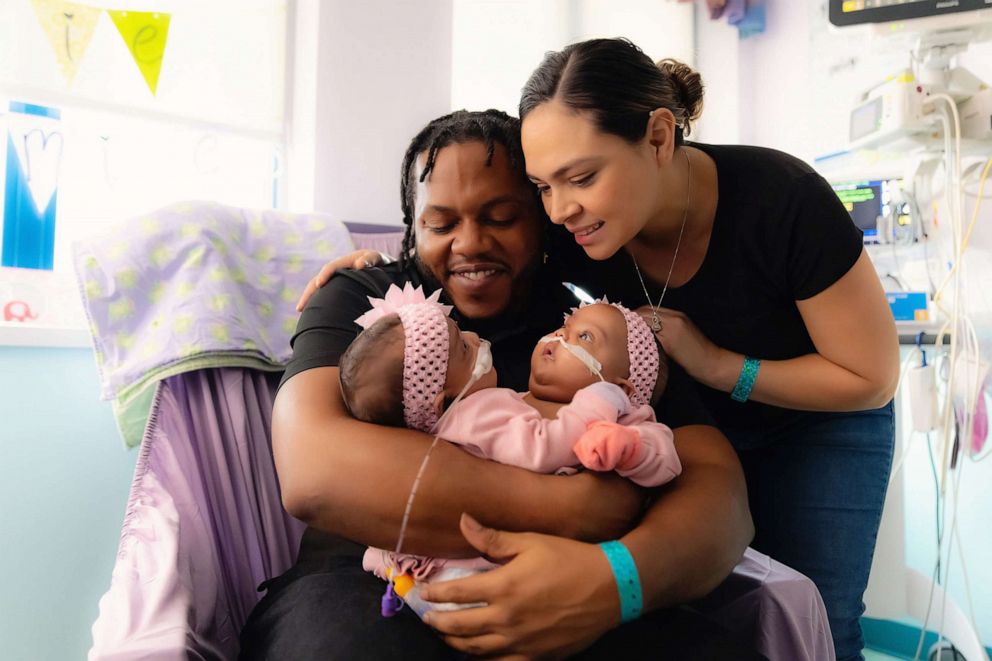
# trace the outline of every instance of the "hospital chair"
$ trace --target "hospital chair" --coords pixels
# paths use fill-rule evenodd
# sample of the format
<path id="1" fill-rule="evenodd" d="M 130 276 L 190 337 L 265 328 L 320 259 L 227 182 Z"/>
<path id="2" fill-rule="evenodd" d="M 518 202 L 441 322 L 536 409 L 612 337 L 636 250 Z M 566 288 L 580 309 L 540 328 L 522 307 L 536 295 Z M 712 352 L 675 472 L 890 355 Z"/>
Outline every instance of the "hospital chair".
<path id="1" fill-rule="evenodd" d="M 238 633 L 261 595 L 256 586 L 283 572 L 293 564 L 304 525 L 283 511 L 271 450 L 271 409 L 280 374 L 241 367 L 214 367 L 169 376 L 157 383 L 130 490 L 111 586 L 100 601 L 89 659 L 233 659 L 238 655 Z M 750 548 L 731 576 L 696 608 L 728 628 L 751 639 L 756 649 L 770 659 L 833 659 L 833 650 L 822 600 L 809 579 Z M 368 247 L 396 255 L 403 233 L 377 226 L 348 224 L 355 247 Z"/>

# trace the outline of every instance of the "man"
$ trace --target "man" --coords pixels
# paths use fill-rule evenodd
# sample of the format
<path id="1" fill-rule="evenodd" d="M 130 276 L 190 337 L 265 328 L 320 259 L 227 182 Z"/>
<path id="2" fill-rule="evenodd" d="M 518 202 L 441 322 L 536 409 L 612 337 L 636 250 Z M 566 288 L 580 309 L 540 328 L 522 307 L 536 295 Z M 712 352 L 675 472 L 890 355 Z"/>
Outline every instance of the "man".
<path id="1" fill-rule="evenodd" d="M 394 548 L 412 483 L 432 439 L 423 433 L 362 423 L 349 417 L 341 400 L 337 363 L 359 329 L 352 321 L 370 307 L 367 296 L 383 296 L 389 283 L 423 285 L 429 293 L 440 286 L 460 326 L 490 340 L 501 386 L 525 390 L 531 352 L 538 338 L 559 326 L 563 313 L 576 303 L 544 260 L 541 248 L 544 219 L 536 193 L 526 178 L 517 120 L 493 110 L 480 113 L 457 112 L 430 123 L 412 142 L 403 163 L 402 198 L 407 234 L 398 264 L 339 274 L 315 294 L 302 315 L 293 346 L 295 351 L 274 406 L 273 450 L 288 512 L 310 524 L 296 567 L 268 584 L 268 594 L 254 611 L 242 635 L 243 658 L 458 658 L 457 651 L 491 655 L 566 655 L 584 650 L 620 622 L 618 589 L 605 554 L 593 542 L 621 537 L 636 561 L 647 611 L 705 595 L 731 571 L 752 536 L 742 472 L 728 441 L 706 422 L 685 374 L 675 368 L 658 417 L 672 427 L 684 472 L 650 507 L 639 526 L 628 532 L 642 511 L 644 493 L 619 479 L 587 473 L 563 479 L 484 461 L 443 442 L 434 450 L 421 482 L 406 533 L 403 551 L 442 557 L 468 557 L 482 552 L 507 563 L 493 572 L 445 585 L 435 601 L 486 602 L 487 607 L 442 614 L 426 626 L 408 610 L 391 619 L 380 618 L 378 601 L 385 584 L 360 569 L 364 545 Z M 684 612 L 661 611 L 611 631 L 612 642 L 649 653 L 645 646 L 692 644 L 699 627 L 684 622 Z M 491 528 L 474 526 L 464 511 Z"/>

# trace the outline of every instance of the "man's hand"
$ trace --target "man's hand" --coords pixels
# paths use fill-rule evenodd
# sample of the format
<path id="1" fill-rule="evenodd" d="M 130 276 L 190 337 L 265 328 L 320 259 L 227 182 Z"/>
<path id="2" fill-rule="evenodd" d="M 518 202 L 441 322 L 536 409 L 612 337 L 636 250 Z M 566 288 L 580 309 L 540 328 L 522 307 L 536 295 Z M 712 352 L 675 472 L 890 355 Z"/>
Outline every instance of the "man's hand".
<path id="1" fill-rule="evenodd" d="M 620 623 L 619 597 L 609 562 L 601 549 L 593 545 L 535 533 L 513 533 L 486 528 L 464 513 L 460 522 L 463 535 L 480 553 L 505 566 L 472 577 L 427 585 L 422 593 L 423 598 L 433 602 L 486 603 L 483 607 L 444 612 L 432 611 L 425 616 L 425 622 L 439 631 L 451 647 L 470 654 L 496 658 L 564 658 L 588 647 L 607 631 Z"/>

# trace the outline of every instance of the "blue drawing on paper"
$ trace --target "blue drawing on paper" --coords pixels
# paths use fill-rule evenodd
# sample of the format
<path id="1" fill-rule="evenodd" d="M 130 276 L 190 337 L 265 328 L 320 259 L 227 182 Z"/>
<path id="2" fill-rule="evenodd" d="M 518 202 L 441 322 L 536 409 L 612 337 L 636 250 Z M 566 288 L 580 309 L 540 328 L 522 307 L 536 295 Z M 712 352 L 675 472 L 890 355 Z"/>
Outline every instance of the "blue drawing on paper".
<path id="1" fill-rule="evenodd" d="M 53 268 L 57 198 L 58 171 L 63 149 L 63 137 L 59 129 L 60 112 L 56 109 L 12 101 L 7 117 L 8 131 L 6 142 L 6 172 L 4 188 L 2 247 L 0 266 L 51 270 Z"/>

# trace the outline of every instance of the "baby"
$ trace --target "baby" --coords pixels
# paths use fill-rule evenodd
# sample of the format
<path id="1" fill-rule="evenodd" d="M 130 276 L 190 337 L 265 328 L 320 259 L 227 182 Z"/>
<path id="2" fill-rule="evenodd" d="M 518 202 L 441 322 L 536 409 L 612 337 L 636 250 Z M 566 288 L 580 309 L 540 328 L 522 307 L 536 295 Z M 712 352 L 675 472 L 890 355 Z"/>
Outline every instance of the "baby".
<path id="1" fill-rule="evenodd" d="M 532 355 L 528 393 L 497 387 L 488 344 L 474 333 L 460 330 L 448 314 L 450 307 L 438 304 L 439 290 L 428 299 L 409 285 L 402 291 L 391 285 L 385 299 L 370 299 L 373 309 L 355 321 L 364 329 L 339 361 L 343 400 L 354 418 L 375 423 L 409 427 L 435 434 L 481 457 L 545 473 L 572 472 L 579 465 L 598 471 L 613 470 L 642 486 L 655 487 L 676 477 L 681 471 L 669 428 L 655 421 L 652 404 L 664 389 L 668 374 L 653 334 L 640 316 L 621 305 L 601 302 L 582 306 L 567 317 L 562 328 L 540 340 Z M 441 568 L 485 569 L 494 566 L 484 560 L 445 560 L 393 554 L 370 548 L 362 564 L 382 578 L 405 574 L 420 582 L 434 577 Z"/>

